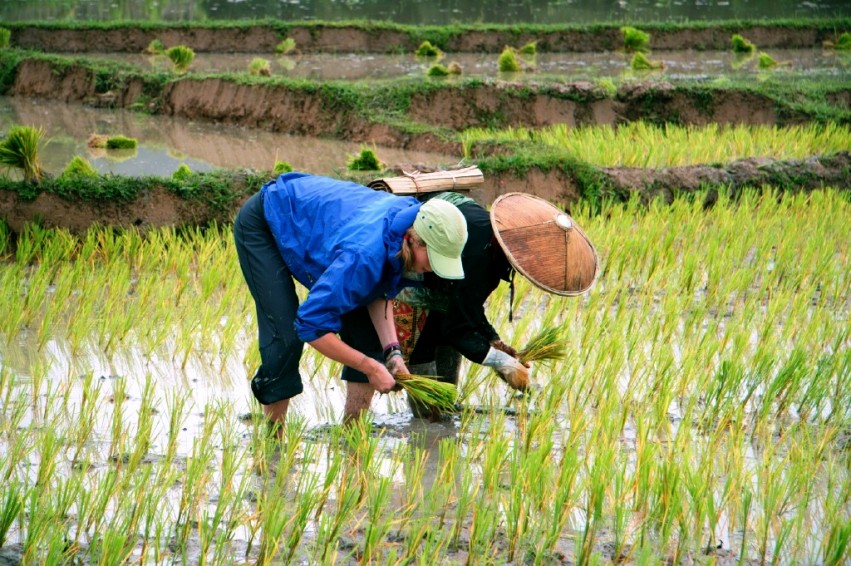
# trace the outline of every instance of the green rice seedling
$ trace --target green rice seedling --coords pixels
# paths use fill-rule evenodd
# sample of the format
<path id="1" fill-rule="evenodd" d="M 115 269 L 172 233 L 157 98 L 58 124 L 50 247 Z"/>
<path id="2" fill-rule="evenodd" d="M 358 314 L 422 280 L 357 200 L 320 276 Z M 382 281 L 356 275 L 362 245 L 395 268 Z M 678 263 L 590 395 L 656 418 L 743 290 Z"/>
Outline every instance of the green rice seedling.
<path id="1" fill-rule="evenodd" d="M 455 412 L 458 393 L 454 384 L 438 381 L 437 376 L 426 376 L 406 374 L 397 374 L 394 378 L 411 399 L 426 406 L 434 407 L 438 411 L 445 413 Z"/>
<path id="2" fill-rule="evenodd" d="M 499 71 L 503 73 L 510 73 L 519 72 L 521 68 L 515 49 L 511 47 L 506 46 L 501 53 L 497 62 Z"/>
<path id="3" fill-rule="evenodd" d="M 276 160 L 274 164 L 273 171 L 273 175 L 277 176 L 286 173 L 291 172 L 294 170 L 292 165 L 289 162 Z"/>
<path id="4" fill-rule="evenodd" d="M 740 34 L 733 34 L 731 37 L 732 50 L 736 53 L 743 54 L 749 54 L 755 52 L 756 46 L 752 42 L 746 39 Z"/>
<path id="5" fill-rule="evenodd" d="M 845 32 L 840 35 L 838 40 L 835 45 L 835 49 L 844 51 L 851 50 L 851 32 Z"/>
<path id="6" fill-rule="evenodd" d="M 617 87 L 612 79 L 605 77 L 599 77 L 594 80 L 594 84 L 595 90 L 601 93 L 610 98 L 615 96 L 617 92 Z"/>
<path id="7" fill-rule="evenodd" d="M 520 53 L 524 55 L 536 55 L 537 51 L 537 41 L 530 41 L 522 46 L 519 50 Z"/>
<path id="8" fill-rule="evenodd" d="M 276 45 L 275 52 L 280 55 L 287 55 L 295 51 L 297 46 L 295 41 L 292 37 L 287 37 L 280 42 Z"/>
<path id="9" fill-rule="evenodd" d="M 184 163 L 181 163 L 178 167 L 172 174 L 172 178 L 176 181 L 184 181 L 191 177 L 193 173 L 190 167 Z"/>
<path id="10" fill-rule="evenodd" d="M 151 55 L 161 55 L 165 54 L 166 48 L 162 41 L 156 38 L 151 40 L 147 47 L 145 48 L 144 52 Z"/>
<path id="11" fill-rule="evenodd" d="M 10 43 L 11 35 L 11 30 L 6 28 L 0 27 L 0 49 L 4 49 L 9 47 Z"/>
<path id="12" fill-rule="evenodd" d="M 412 443 L 399 447 L 399 457 L 403 463 L 404 481 L 402 485 L 401 504 L 399 511 L 399 517 L 396 524 L 396 538 L 402 540 L 404 531 L 409 527 L 415 512 L 423 499 L 424 490 L 422 484 L 426 462 L 428 455 L 425 450 L 412 444 L 416 440 L 412 438 Z"/>
<path id="13" fill-rule="evenodd" d="M 565 327 L 550 326 L 541 329 L 529 339 L 525 346 L 519 351 L 519 360 L 524 363 L 537 362 L 541 362 L 548 363 L 564 359 L 566 355 L 566 344 Z"/>
<path id="14" fill-rule="evenodd" d="M 114 150 L 127 149 L 135 149 L 139 142 L 134 138 L 127 137 L 122 135 L 116 135 L 114 136 L 109 136 L 104 143 L 103 147 Z"/>
<path id="15" fill-rule="evenodd" d="M 91 164 L 88 160 L 81 156 L 78 155 L 73 157 L 61 174 L 60 177 L 64 178 L 73 177 L 93 178 L 99 176 L 98 172 Z"/>
<path id="16" fill-rule="evenodd" d="M 194 59 L 195 55 L 195 51 L 185 45 L 177 45 L 166 50 L 165 54 L 172 62 L 175 70 L 180 73 L 185 72 L 189 67 Z"/>
<path id="17" fill-rule="evenodd" d="M 271 76 L 271 66 L 269 61 L 265 59 L 257 57 L 252 59 L 248 66 L 248 70 L 249 74 L 255 75 L 266 76 Z"/>
<path id="18" fill-rule="evenodd" d="M 4 546 L 10 529 L 23 510 L 26 493 L 23 487 L 17 480 L 7 483 L 4 489 L 5 492 L 0 509 L 0 547 Z"/>
<path id="19" fill-rule="evenodd" d="M 429 67 L 426 74 L 430 77 L 445 77 L 449 75 L 449 69 L 444 65 L 440 64 L 436 64 Z"/>
<path id="20" fill-rule="evenodd" d="M 766 53 L 760 52 L 758 55 L 758 67 L 761 69 L 768 69 L 776 67 L 778 64 L 776 60 L 772 57 Z"/>
<path id="21" fill-rule="evenodd" d="M 649 52 L 650 35 L 646 32 L 630 26 L 623 26 L 620 30 L 623 36 L 624 48 L 626 52 L 633 53 Z"/>
<path id="22" fill-rule="evenodd" d="M 391 477 L 381 476 L 370 480 L 366 500 L 367 521 L 364 534 L 363 546 L 358 562 L 362 564 L 372 564 L 379 558 L 378 549 L 382 541 L 384 541 L 391 528 L 392 524 L 386 516 L 388 504 L 392 495 L 391 490 Z"/>
<path id="23" fill-rule="evenodd" d="M 416 57 L 433 58 L 437 58 L 442 57 L 443 53 L 441 49 L 434 45 L 428 40 L 424 40 L 418 47 L 415 52 Z"/>
<path id="24" fill-rule="evenodd" d="M 636 52 L 632 57 L 630 65 L 633 70 L 640 71 L 658 70 L 663 68 L 663 64 L 659 61 L 651 60 L 642 52 Z"/>
<path id="25" fill-rule="evenodd" d="M 0 167 L 21 169 L 25 182 L 40 183 L 43 173 L 39 160 L 40 148 L 44 134 L 43 129 L 31 126 L 17 126 L 10 129 L 5 138 L 0 141 Z"/>
<path id="26" fill-rule="evenodd" d="M 358 155 L 351 155 L 347 165 L 348 170 L 361 171 L 375 171 L 380 170 L 385 166 L 378 158 L 374 150 L 364 147 L 362 147 Z"/>

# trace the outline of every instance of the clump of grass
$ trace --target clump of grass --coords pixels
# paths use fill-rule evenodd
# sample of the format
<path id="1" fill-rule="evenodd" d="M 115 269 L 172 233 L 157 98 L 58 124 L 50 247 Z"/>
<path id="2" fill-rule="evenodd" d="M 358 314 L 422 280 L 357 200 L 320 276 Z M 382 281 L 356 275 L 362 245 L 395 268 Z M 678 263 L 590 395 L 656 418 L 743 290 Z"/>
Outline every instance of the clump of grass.
<path id="1" fill-rule="evenodd" d="M 285 173 L 291 172 L 294 170 L 291 164 L 285 161 L 276 160 L 273 169 L 273 174 L 277 176 Z"/>
<path id="2" fill-rule="evenodd" d="M 270 62 L 267 60 L 259 57 L 253 59 L 248 66 L 248 72 L 253 75 L 271 76 L 271 69 Z"/>
<path id="3" fill-rule="evenodd" d="M 450 74 L 448 67 L 444 65 L 440 64 L 435 64 L 430 67 L 427 72 L 427 75 L 431 77 L 444 77 Z"/>
<path id="4" fill-rule="evenodd" d="M 536 55 L 537 51 L 537 41 L 531 41 L 523 45 L 519 50 L 519 52 L 524 55 Z"/>
<path id="5" fill-rule="evenodd" d="M 0 27 L 0 48 L 5 48 L 9 47 L 10 43 L 11 36 L 11 32 L 9 29 Z"/>
<path id="6" fill-rule="evenodd" d="M 631 61 L 631 68 L 638 71 L 645 70 L 654 70 L 663 68 L 663 64 L 659 61 L 651 60 L 642 52 L 635 52 Z"/>
<path id="7" fill-rule="evenodd" d="M 153 55 L 163 55 L 166 50 L 165 46 L 161 40 L 155 38 L 149 43 L 145 50 L 146 53 Z"/>
<path id="8" fill-rule="evenodd" d="M 760 52 L 758 56 L 758 67 L 761 69 L 767 69 L 776 67 L 778 64 L 776 60 L 766 53 Z"/>
<path id="9" fill-rule="evenodd" d="M 838 50 L 851 50 L 851 33 L 847 32 L 843 32 L 840 36 L 838 41 L 835 47 Z"/>
<path id="10" fill-rule="evenodd" d="M 5 138 L 0 143 L 0 165 L 10 168 L 22 169 L 24 181 L 39 183 L 44 173 L 39 162 L 39 151 L 44 130 L 31 126 L 19 126 L 11 129 Z"/>
<path id="11" fill-rule="evenodd" d="M 547 327 L 542 329 L 533 336 L 526 345 L 519 353 L 519 360 L 524 363 L 531 362 L 549 362 L 563 359 L 566 355 L 565 335 L 563 329 L 559 327 Z"/>
<path id="12" fill-rule="evenodd" d="M 650 35 L 646 32 L 630 26 L 625 26 L 620 29 L 623 36 L 624 44 L 624 49 L 628 52 L 645 52 L 649 51 L 649 47 Z"/>
<path id="13" fill-rule="evenodd" d="M 732 48 L 735 53 L 746 54 L 753 53 L 756 47 L 753 43 L 745 38 L 739 34 L 733 34 L 731 38 Z"/>
<path id="14" fill-rule="evenodd" d="M 443 52 L 439 48 L 435 46 L 428 40 L 424 40 L 415 51 L 415 55 L 419 57 L 439 57 L 443 55 Z"/>
<path id="15" fill-rule="evenodd" d="M 183 72 L 187 70 L 194 59 L 196 53 L 190 48 L 183 45 L 178 45 L 168 49 L 165 53 L 172 62 L 176 71 Z"/>
<path id="16" fill-rule="evenodd" d="M 190 167 L 184 163 L 181 163 L 178 168 L 174 171 L 172 175 L 172 179 L 179 181 L 183 181 L 190 177 L 193 173 Z"/>
<path id="17" fill-rule="evenodd" d="M 609 97 L 614 97 L 617 92 L 617 88 L 613 80 L 609 78 L 605 77 L 601 77 L 594 81 L 595 89 Z"/>
<path id="18" fill-rule="evenodd" d="M 457 389 L 453 384 L 439 381 L 437 377 L 406 374 L 397 374 L 394 379 L 406 392 L 411 399 L 434 410 L 445 413 L 454 411 L 457 398 Z"/>
<path id="19" fill-rule="evenodd" d="M 75 155 L 71 160 L 63 171 L 60 176 L 62 178 L 87 178 L 96 177 L 99 175 L 98 171 L 94 168 L 88 160 L 81 156 Z"/>
<path id="20" fill-rule="evenodd" d="M 133 149 L 137 147 L 138 143 L 136 139 L 120 135 L 108 137 L 103 147 L 110 149 Z"/>
<path id="21" fill-rule="evenodd" d="M 498 59 L 498 67 L 500 72 L 520 72 L 521 67 L 517 57 L 516 51 L 513 47 L 505 46 Z"/>
<path id="22" fill-rule="evenodd" d="M 276 53 L 283 55 L 286 55 L 296 50 L 296 42 L 292 37 L 287 37 L 278 44 L 275 49 Z"/>
<path id="23" fill-rule="evenodd" d="M 360 154 L 352 156 L 347 165 L 349 170 L 362 171 L 373 171 L 382 169 L 383 165 L 376 155 L 374 151 L 368 148 L 361 148 Z"/>

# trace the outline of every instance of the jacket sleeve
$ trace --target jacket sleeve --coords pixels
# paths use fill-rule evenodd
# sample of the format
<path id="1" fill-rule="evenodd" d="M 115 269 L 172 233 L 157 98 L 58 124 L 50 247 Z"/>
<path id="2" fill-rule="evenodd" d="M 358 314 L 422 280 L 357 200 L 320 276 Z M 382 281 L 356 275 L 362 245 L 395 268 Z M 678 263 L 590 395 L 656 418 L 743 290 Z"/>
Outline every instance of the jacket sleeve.
<path id="1" fill-rule="evenodd" d="M 305 300 L 299 307 L 295 322 L 296 333 L 303 342 L 310 342 L 330 332 L 339 333 L 342 327 L 342 315 L 368 303 L 379 295 L 379 288 L 384 263 L 356 250 L 345 250 L 340 252 L 334 260 L 311 287 Z"/>
<path id="2" fill-rule="evenodd" d="M 498 334 L 487 318 L 484 305 L 488 297 L 499 284 L 500 276 L 495 270 L 490 259 L 490 248 L 486 247 L 478 253 L 472 254 L 466 258 L 464 263 L 465 279 L 449 283 L 449 302 L 447 310 L 443 317 L 442 333 L 447 343 L 467 358 L 476 363 L 483 361 L 490 347 L 490 341 L 498 339 Z"/>

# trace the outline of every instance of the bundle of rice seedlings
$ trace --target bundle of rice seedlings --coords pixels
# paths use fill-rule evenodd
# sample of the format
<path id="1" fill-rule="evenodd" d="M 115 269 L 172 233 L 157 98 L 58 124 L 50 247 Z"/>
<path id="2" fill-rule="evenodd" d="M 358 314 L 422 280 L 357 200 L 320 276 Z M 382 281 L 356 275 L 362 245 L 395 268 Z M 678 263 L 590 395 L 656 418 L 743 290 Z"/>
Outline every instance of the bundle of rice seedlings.
<path id="1" fill-rule="evenodd" d="M 530 339 L 526 345 L 519 353 L 519 360 L 524 363 L 537 361 L 540 362 L 549 362 L 564 359 L 566 356 L 565 338 L 563 329 L 558 327 L 548 327 L 542 329 Z"/>
<path id="2" fill-rule="evenodd" d="M 43 129 L 32 126 L 18 126 L 10 129 L 6 137 L 0 143 L 0 165 L 9 168 L 18 168 L 22 170 L 25 181 L 29 182 L 40 183 L 43 171 L 39 161 L 39 151 L 44 133 Z"/>
<path id="3" fill-rule="evenodd" d="M 457 390 L 454 384 L 438 381 L 437 376 L 427 376 L 407 374 L 395 374 L 395 380 L 406 392 L 411 399 L 423 405 L 428 406 L 440 412 L 454 412 L 457 398 Z"/>

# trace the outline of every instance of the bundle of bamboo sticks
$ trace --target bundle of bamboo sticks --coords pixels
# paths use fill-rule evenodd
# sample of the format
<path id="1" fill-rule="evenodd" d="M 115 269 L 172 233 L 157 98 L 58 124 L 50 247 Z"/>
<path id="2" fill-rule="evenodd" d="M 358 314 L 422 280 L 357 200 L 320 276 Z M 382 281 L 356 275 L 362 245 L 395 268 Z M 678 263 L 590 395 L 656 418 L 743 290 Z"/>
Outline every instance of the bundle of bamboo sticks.
<path id="1" fill-rule="evenodd" d="M 368 183 L 369 187 L 399 195 L 414 195 L 433 192 L 468 190 L 473 186 L 481 184 L 483 180 L 483 174 L 477 166 L 471 166 L 466 168 L 428 173 L 422 173 L 418 171 L 406 172 L 401 176 L 381 178 Z"/>

